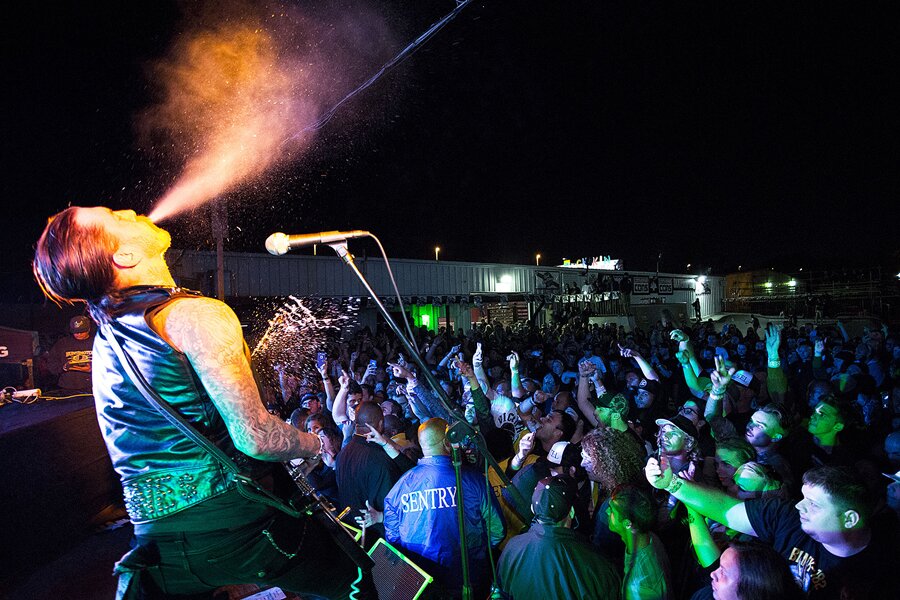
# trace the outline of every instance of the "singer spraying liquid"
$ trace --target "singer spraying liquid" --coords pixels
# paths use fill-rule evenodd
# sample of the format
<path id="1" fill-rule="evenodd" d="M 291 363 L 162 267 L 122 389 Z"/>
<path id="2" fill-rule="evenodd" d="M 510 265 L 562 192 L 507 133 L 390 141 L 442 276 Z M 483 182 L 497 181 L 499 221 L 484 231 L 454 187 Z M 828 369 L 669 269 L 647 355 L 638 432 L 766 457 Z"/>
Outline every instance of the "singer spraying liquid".
<path id="1" fill-rule="evenodd" d="M 257 484 L 235 473 L 255 471 L 266 463 L 316 456 L 323 450 L 320 437 L 299 431 L 266 411 L 255 384 L 239 320 L 226 304 L 177 287 L 163 256 L 171 242 L 170 234 L 131 210 L 115 211 L 101 207 L 71 207 L 51 217 L 36 246 L 33 270 L 44 293 L 55 302 L 85 303 L 98 326 L 93 349 L 93 386 L 99 423 L 115 470 L 121 478 L 127 510 L 134 527 L 137 544 L 117 565 L 120 597 L 138 590 L 169 594 L 198 594 L 232 583 L 270 584 L 299 593 L 334 598 L 348 598 L 358 569 L 315 521 L 289 514 L 292 510 Z M 188 427 L 179 427 L 168 411 L 179 414 Z M 366 577 L 362 597 L 374 597 Z"/>

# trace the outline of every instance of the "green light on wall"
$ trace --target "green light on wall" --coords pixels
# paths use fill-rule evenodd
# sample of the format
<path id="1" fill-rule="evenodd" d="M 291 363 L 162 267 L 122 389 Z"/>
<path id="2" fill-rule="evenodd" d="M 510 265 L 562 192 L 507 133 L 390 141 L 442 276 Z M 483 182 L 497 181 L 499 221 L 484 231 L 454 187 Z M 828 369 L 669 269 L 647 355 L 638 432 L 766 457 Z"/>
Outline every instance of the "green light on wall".
<path id="1" fill-rule="evenodd" d="M 431 304 L 421 306 L 415 304 L 410 307 L 412 320 L 416 327 L 424 327 L 432 331 L 437 331 L 442 309 Z"/>

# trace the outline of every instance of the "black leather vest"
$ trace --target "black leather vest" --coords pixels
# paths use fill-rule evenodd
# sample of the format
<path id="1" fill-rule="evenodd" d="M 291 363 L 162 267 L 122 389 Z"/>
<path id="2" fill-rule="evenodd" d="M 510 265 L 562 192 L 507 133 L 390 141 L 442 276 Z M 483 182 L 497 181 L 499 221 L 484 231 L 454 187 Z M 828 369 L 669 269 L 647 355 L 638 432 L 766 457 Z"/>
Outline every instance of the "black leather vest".
<path id="1" fill-rule="evenodd" d="M 95 339 L 93 350 L 93 387 L 99 424 L 114 467 L 122 481 L 126 508 L 133 523 L 144 523 L 170 515 L 225 492 L 230 486 L 230 478 L 213 457 L 182 434 L 148 403 L 124 371 L 106 336 L 112 333 L 153 389 L 202 434 L 231 457 L 237 454 L 223 421 L 185 355 L 175 350 L 148 326 L 145 316 L 150 312 L 177 298 L 195 298 L 200 294 L 175 288 L 141 287 L 128 289 L 106 297 L 97 305 L 91 307 L 92 314 L 101 326 Z"/>

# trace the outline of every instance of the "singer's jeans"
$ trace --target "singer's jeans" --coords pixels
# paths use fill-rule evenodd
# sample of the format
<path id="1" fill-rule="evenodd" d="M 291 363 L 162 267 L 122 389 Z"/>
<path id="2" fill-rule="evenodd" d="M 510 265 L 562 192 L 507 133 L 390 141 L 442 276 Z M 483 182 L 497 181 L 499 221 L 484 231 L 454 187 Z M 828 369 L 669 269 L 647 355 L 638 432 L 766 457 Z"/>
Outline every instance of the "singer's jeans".
<path id="1" fill-rule="evenodd" d="M 311 518 L 295 519 L 279 512 L 255 522 L 238 528 L 195 533 L 171 533 L 136 536 L 137 543 L 159 553 L 159 563 L 146 569 L 146 573 L 165 595 L 190 595 L 208 592 L 225 585 L 243 583 L 277 586 L 288 591 L 334 599 L 347 598 L 351 590 L 351 584 L 358 576 L 357 567 L 333 541 L 328 532 Z M 277 550 L 272 540 L 285 552 Z M 297 554 L 293 559 L 285 554 Z M 273 540 L 263 532 L 268 531 Z"/>

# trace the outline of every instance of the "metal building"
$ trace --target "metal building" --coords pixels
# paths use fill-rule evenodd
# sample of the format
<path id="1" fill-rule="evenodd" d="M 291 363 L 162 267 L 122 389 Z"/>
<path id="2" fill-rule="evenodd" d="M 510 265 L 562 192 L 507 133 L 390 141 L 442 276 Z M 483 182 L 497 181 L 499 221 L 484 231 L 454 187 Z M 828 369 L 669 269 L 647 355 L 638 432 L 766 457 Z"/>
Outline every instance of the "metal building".
<path id="1" fill-rule="evenodd" d="M 631 315 L 633 325 L 642 326 L 655 322 L 666 310 L 670 318 L 680 321 L 695 316 L 691 304 L 699 297 L 703 317 L 721 312 L 724 295 L 724 278 L 665 273 L 629 271 L 608 271 L 580 268 L 400 259 L 390 262 L 404 304 L 411 306 L 417 324 L 433 328 L 448 322 L 465 331 L 483 315 L 505 322 L 536 317 L 539 321 L 548 318 L 551 311 L 573 311 L 593 319 L 628 321 L 626 312 Z M 352 271 L 336 256 L 287 255 L 278 257 L 267 254 L 225 252 L 224 257 L 224 291 L 229 302 L 239 305 L 260 297 L 312 296 L 336 298 L 367 298 L 366 292 Z M 172 249 L 167 258 L 179 285 L 216 295 L 216 253 L 212 251 L 185 251 Z M 381 259 L 369 257 L 356 259 L 357 266 L 388 308 L 398 309 L 387 268 Z M 631 280 L 630 308 L 626 311 L 624 293 L 619 289 L 625 277 Z"/>

